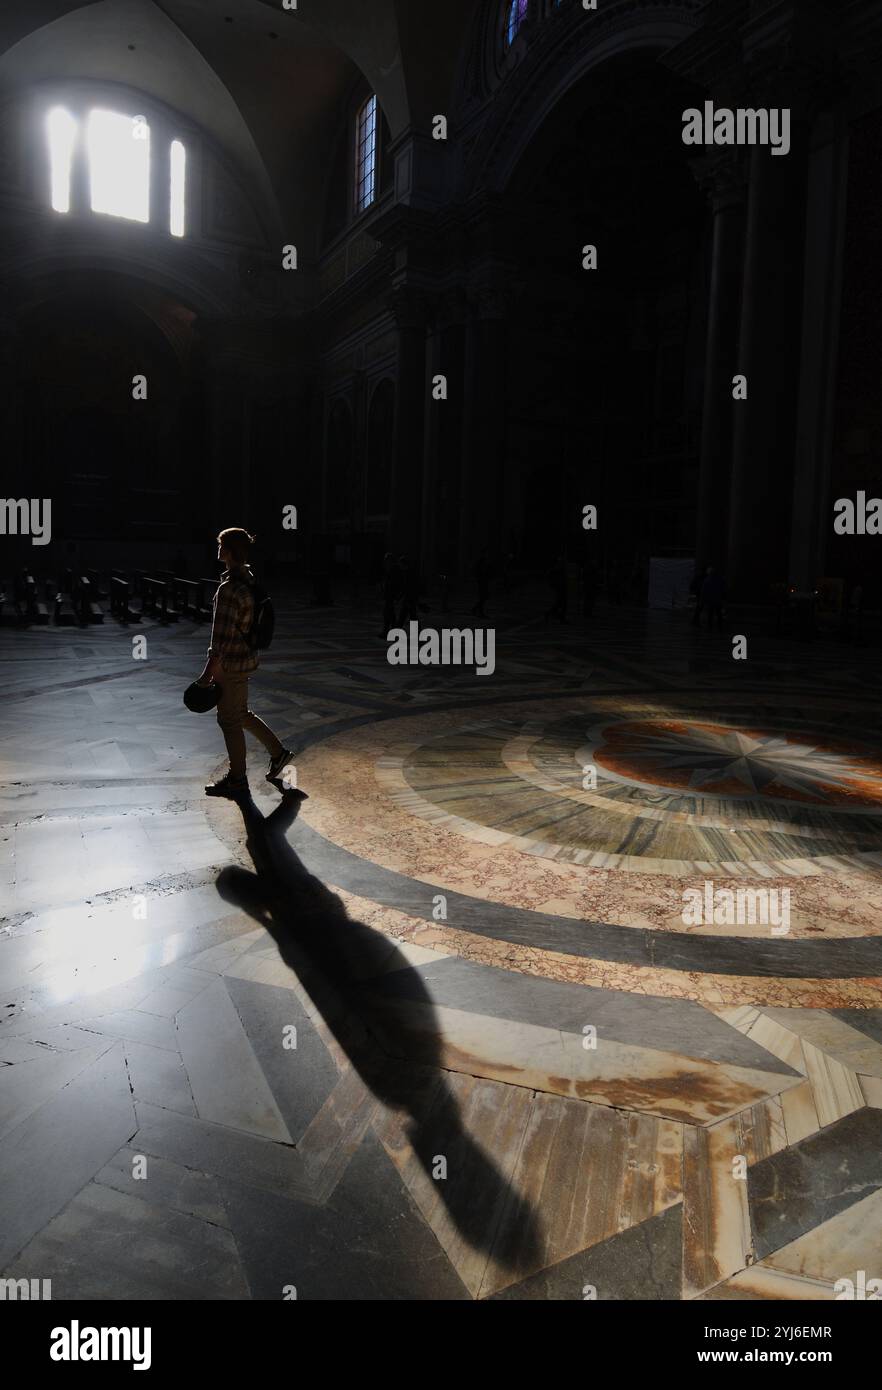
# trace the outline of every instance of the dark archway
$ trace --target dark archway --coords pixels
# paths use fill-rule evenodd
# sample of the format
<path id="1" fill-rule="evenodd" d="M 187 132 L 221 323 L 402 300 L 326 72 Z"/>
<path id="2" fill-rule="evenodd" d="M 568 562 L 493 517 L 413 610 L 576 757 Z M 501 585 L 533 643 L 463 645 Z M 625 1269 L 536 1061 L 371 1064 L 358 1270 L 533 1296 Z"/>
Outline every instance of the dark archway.
<path id="1" fill-rule="evenodd" d="M 681 113 L 694 91 L 645 53 L 631 53 L 609 62 L 569 91 L 542 126 L 518 166 L 505 195 L 506 248 L 519 303 L 507 336 L 506 403 L 510 485 L 521 492 L 510 514 L 521 515 L 528 553 L 536 515 L 545 517 L 545 550 L 578 558 L 583 550 L 582 509 L 586 503 L 598 507 L 597 556 L 640 573 L 648 557 L 690 549 L 694 535 L 707 284 L 707 212 L 680 139 Z M 555 497 L 537 498 L 537 466 L 546 460 Z M 596 269 L 588 268 L 587 246 L 596 247 Z"/>
<path id="2" fill-rule="evenodd" d="M 20 490 L 54 498 L 53 533 L 59 542 L 116 541 L 122 548 L 132 541 L 157 541 L 176 545 L 190 539 L 190 519 L 204 480 L 199 473 L 204 452 L 198 390 L 189 376 L 188 357 L 193 315 L 182 307 L 155 298 L 148 304 L 127 293 L 124 284 L 99 277 L 86 276 L 31 308 L 18 325 L 17 345 L 23 440 Z M 177 336 L 173 342 L 159 324 L 164 313 Z M 146 398 L 136 398 L 135 378 L 144 378 Z"/>

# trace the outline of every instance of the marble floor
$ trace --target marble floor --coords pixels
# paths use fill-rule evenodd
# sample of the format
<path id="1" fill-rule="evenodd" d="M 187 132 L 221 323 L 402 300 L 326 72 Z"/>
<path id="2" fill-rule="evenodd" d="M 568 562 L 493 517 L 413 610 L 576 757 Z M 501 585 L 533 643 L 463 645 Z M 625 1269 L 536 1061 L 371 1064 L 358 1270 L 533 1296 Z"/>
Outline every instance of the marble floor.
<path id="1" fill-rule="evenodd" d="M 51 1279 L 53 1299 L 534 1299 L 831 1299 L 837 1280 L 882 1277 L 882 728 L 873 653 L 776 643 L 758 629 L 747 662 L 733 663 L 725 639 L 694 631 L 681 616 L 610 609 L 560 628 L 490 609 L 497 631 L 497 671 L 389 666 L 370 607 L 313 610 L 290 596 L 251 700 L 295 752 L 297 792 L 266 784 L 261 750 L 252 751 L 252 798 L 240 806 L 203 797 L 203 783 L 223 766 L 216 721 L 186 711 L 180 694 L 201 665 L 205 628 L 148 626 L 146 660 L 132 660 L 133 627 L 0 629 L 4 690 L 0 720 L 0 1277 Z M 754 912 L 686 921 L 684 893 L 706 890 L 789 904 L 786 930 Z"/>

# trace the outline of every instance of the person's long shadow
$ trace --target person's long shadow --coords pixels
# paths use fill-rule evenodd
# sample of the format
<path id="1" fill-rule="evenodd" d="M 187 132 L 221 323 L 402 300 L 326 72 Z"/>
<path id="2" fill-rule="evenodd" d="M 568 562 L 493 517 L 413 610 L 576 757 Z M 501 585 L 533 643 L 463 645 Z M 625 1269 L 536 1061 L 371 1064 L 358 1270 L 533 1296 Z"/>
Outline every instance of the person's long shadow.
<path id="1" fill-rule="evenodd" d="M 476 1249 L 484 1249 L 505 1267 L 533 1270 L 540 1243 L 537 1216 L 465 1130 L 443 1064 L 432 998 L 404 956 L 386 936 L 348 917 L 340 898 L 306 869 L 285 835 L 298 813 L 303 795 L 284 789 L 281 804 L 266 818 L 250 796 L 239 803 L 247 833 L 247 847 L 256 871 L 233 867 L 222 870 L 216 883 L 222 898 L 252 915 L 274 939 L 284 962 L 293 970 L 361 1078 L 381 1103 L 409 1114 L 406 1134 L 423 1170 L 436 1180 L 437 1190 L 460 1234 Z M 406 1005 L 381 985 L 396 971 L 407 972 Z M 411 1005 L 419 1006 L 419 1029 L 405 1027 Z"/>

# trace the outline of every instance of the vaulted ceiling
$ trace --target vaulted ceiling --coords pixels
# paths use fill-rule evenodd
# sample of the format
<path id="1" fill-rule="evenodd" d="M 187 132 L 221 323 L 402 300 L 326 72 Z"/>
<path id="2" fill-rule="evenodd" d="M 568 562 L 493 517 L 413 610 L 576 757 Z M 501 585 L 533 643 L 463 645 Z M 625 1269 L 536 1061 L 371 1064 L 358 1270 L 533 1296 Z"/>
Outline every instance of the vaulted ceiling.
<path id="1" fill-rule="evenodd" d="M 115 82 L 159 99 L 197 123 L 232 159 L 252 192 L 280 227 L 303 217 L 305 207 L 314 205 L 318 219 L 329 162 L 345 99 L 361 75 L 377 94 L 393 136 L 448 109 L 456 70 L 475 0 L 322 0 L 301 0 L 297 10 L 284 10 L 279 0 L 29 0 L 25 4 L 4 6 L 0 14 L 0 96 L 46 81 L 85 78 Z"/>

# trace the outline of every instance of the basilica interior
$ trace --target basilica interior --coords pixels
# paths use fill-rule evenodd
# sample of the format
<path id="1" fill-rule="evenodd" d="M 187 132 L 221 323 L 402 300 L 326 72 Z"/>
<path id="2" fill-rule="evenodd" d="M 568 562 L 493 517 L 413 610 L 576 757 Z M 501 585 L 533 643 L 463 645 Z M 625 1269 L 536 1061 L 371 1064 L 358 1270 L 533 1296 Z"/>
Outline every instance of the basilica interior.
<path id="1" fill-rule="evenodd" d="M 868 0 L 110 0 L 31 0 L 0 12 L 0 779 L 0 1281 L 50 1281 L 54 1301 L 829 1301 L 882 1275 L 882 509 L 882 82 L 882 7 Z M 250 564 L 276 615 L 248 697 L 290 758 L 280 779 L 250 741 L 245 795 L 205 794 L 228 770 L 221 717 L 183 704 L 216 642 L 219 532 L 235 526 L 255 537 Z M 791 148 L 683 142 L 683 113 L 705 107 L 789 110 Z M 493 633 L 494 662 L 390 659 L 392 632 Z"/>

